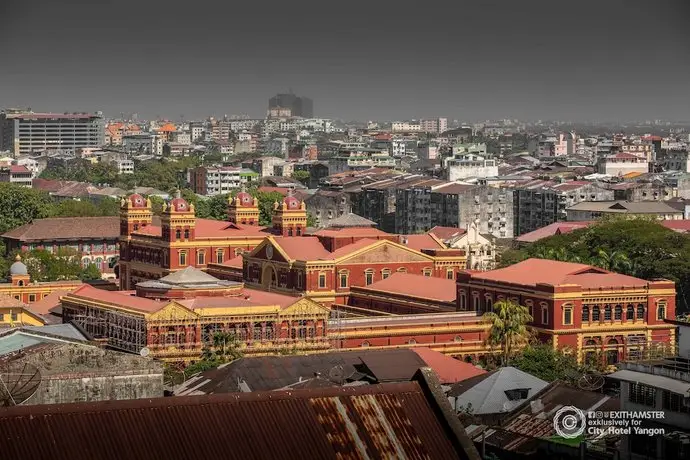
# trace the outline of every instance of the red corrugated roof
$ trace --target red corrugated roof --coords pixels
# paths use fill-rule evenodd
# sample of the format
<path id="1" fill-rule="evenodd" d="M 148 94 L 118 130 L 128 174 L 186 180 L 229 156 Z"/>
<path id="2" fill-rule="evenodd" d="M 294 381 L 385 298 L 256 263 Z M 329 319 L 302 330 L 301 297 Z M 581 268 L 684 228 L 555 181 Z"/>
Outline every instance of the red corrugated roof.
<path id="1" fill-rule="evenodd" d="M 427 233 L 428 234 L 423 234 L 407 235 L 403 237 L 407 240 L 406 246 L 412 249 L 419 251 L 423 249 L 446 249 L 446 246 L 441 242 L 436 239 L 431 235 Z"/>
<path id="2" fill-rule="evenodd" d="M 5 457 L 27 460 L 51 458 L 55 460 L 68 459 L 162 458 L 169 459 L 210 458 L 276 458 L 287 459 L 380 458 L 479 459 L 478 454 L 459 422 L 451 420 L 450 407 L 439 406 L 437 382 L 430 395 L 416 381 L 370 386 L 214 395 L 55 405 L 17 406 L 0 412 L 0 449 Z"/>
<path id="3" fill-rule="evenodd" d="M 84 285 L 65 297 L 74 297 L 103 302 L 122 307 L 146 313 L 152 313 L 167 305 L 167 302 L 162 302 L 135 296 L 135 291 L 108 291 L 95 288 L 88 285 Z"/>

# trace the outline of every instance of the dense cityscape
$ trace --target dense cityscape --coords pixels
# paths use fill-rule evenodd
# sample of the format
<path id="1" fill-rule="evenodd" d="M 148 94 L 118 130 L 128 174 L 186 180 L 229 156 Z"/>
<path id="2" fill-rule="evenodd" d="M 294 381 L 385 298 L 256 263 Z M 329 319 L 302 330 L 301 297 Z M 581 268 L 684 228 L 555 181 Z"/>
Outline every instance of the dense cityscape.
<path id="1" fill-rule="evenodd" d="M 633 456 L 642 449 L 685 449 L 688 415 L 687 397 L 674 390 L 687 384 L 687 355 L 690 235 L 687 125 L 658 120 L 618 126 L 503 120 L 472 123 L 445 118 L 351 122 L 314 117 L 319 108 L 311 99 L 290 93 L 269 98 L 265 119 L 230 116 L 195 121 L 141 120 L 135 115 L 110 118 L 101 113 L 52 113 L 7 108 L 0 116 L 0 203 L 3 210 L 1 308 L 5 405 L 24 408 L 3 420 L 9 424 L 36 405 L 90 402 L 97 412 L 99 401 L 168 397 L 195 406 L 192 395 L 219 395 L 218 404 L 229 404 L 228 394 L 305 389 L 306 401 L 316 391 L 353 399 L 386 382 L 420 381 L 431 408 L 443 402 L 442 426 L 461 421 L 464 431 L 453 432 L 464 452 L 445 457 L 426 445 L 417 448 L 431 457 L 500 458 L 507 453 L 534 459 L 554 450 L 567 459 L 584 451 L 593 458 L 612 458 L 616 450 Z M 643 437 L 614 433 L 558 440 L 553 411 L 564 404 L 615 411 L 654 408 L 666 411 L 664 435 Z M 153 403 L 167 417 L 188 417 Z"/>
<path id="2" fill-rule="evenodd" d="M 221 460 L 690 460 L 690 114 L 688 0 L 628 0 L 433 2 L 411 5 L 387 2 L 265 2 L 167 1 L 4 0 L 0 1 L 0 437 L 0 460 Z"/>

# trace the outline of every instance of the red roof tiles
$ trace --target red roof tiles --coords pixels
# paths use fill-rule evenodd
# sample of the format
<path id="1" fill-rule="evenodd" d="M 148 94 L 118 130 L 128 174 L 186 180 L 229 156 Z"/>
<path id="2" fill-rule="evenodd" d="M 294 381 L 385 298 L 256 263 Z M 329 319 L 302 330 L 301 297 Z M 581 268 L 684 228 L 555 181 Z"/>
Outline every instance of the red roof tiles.
<path id="1" fill-rule="evenodd" d="M 447 302 L 455 302 L 457 294 L 456 280 L 395 272 L 387 278 L 376 282 L 362 289 L 377 291 L 426 299 L 437 300 Z"/>
<path id="2" fill-rule="evenodd" d="M 95 239 L 114 240 L 119 238 L 120 229 L 119 224 L 119 217 L 79 217 L 38 219 L 30 223 L 14 229 L 1 236 L 5 238 L 14 239 L 24 242 L 55 240 L 74 240 Z"/>

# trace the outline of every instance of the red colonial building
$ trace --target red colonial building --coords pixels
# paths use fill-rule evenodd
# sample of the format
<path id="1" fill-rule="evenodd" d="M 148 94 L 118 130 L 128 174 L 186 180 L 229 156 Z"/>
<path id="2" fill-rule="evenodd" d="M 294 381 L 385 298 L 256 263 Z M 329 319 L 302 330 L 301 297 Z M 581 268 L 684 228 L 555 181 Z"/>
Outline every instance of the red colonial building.
<path id="1" fill-rule="evenodd" d="M 621 359 L 640 355 L 653 348 L 675 347 L 675 327 L 664 320 L 675 318 L 675 283 L 667 280 L 648 281 L 583 264 L 537 259 L 529 259 L 506 268 L 485 272 L 462 272 L 457 277 L 457 303 L 459 311 L 471 311 L 481 314 L 492 310 L 496 301 L 509 300 L 528 307 L 533 318 L 531 327 L 542 341 L 552 343 L 556 347 L 576 350 L 579 359 L 604 354 L 607 364 L 614 364 Z"/>

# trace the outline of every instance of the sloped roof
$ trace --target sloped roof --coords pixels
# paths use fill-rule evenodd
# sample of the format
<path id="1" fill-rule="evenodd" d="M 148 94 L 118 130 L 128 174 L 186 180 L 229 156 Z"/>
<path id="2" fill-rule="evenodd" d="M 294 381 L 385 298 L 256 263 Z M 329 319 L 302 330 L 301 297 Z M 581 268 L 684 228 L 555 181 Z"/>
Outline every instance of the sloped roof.
<path id="1" fill-rule="evenodd" d="M 375 227 L 377 224 L 374 222 L 351 212 L 349 212 L 329 221 L 329 228 L 337 228 L 360 227 Z"/>
<path id="2" fill-rule="evenodd" d="M 434 238 L 434 235 L 427 233 L 425 234 L 421 234 L 407 235 L 402 238 L 408 242 L 402 244 L 408 247 L 415 250 L 420 251 L 423 249 L 446 249 L 446 246 L 438 239 Z"/>
<path id="3" fill-rule="evenodd" d="M 518 404 L 527 400 L 546 387 L 549 383 L 513 367 L 504 367 L 495 371 L 465 380 L 453 386 L 448 394 L 457 400 L 452 403 L 458 410 L 469 408 L 471 413 L 475 415 L 492 414 L 507 412 L 515 408 Z M 527 398 L 511 401 L 505 392 L 519 389 L 528 389 Z"/>
<path id="4" fill-rule="evenodd" d="M 15 239 L 24 242 L 52 240 L 107 239 L 111 240 L 119 238 L 120 228 L 119 216 L 108 216 L 106 217 L 77 217 L 37 219 L 32 222 L 14 229 L 1 235 L 5 238 Z"/>
<path id="5" fill-rule="evenodd" d="M 390 275 L 388 278 L 377 281 L 365 287 L 355 288 L 354 292 L 361 290 L 369 291 L 370 290 L 391 293 L 395 295 L 402 295 L 419 298 L 436 300 L 446 302 L 454 302 L 457 297 L 457 286 L 454 279 L 450 279 L 396 272 Z"/>
<path id="6" fill-rule="evenodd" d="M 184 269 L 174 272 L 157 280 L 145 281 L 137 284 L 138 287 L 151 288 L 188 288 L 211 287 L 220 287 L 237 286 L 241 284 L 236 282 L 221 280 L 193 266 L 189 266 Z"/>
<path id="7" fill-rule="evenodd" d="M 0 449 L 7 457 L 29 460 L 49 457 L 55 459 L 110 458 L 114 451 L 125 452 L 128 458 L 149 458 L 154 451 L 158 457 L 170 459 L 203 458 L 277 458 L 284 459 L 327 458 L 388 458 L 479 459 L 479 454 L 443 398 L 439 398 L 438 380 L 421 370 L 419 381 L 385 385 L 295 390 L 276 392 L 177 397 L 174 402 L 166 398 L 53 405 L 19 406 L 7 409 L 0 414 L 0 431 L 13 435 L 0 438 Z M 36 442 L 37 438 L 51 441 Z M 206 442 L 189 442 L 194 439 Z"/>
<path id="8" fill-rule="evenodd" d="M 466 229 L 462 228 L 455 227 L 435 226 L 427 233 L 432 234 L 438 238 L 443 241 L 449 240 L 454 237 L 466 234 L 467 233 Z"/>
<path id="9" fill-rule="evenodd" d="M 456 383 L 480 375 L 486 374 L 486 371 L 472 364 L 457 359 L 426 347 L 416 347 L 411 349 L 423 359 L 427 366 L 433 369 L 438 376 L 441 383 L 446 384 Z"/>

